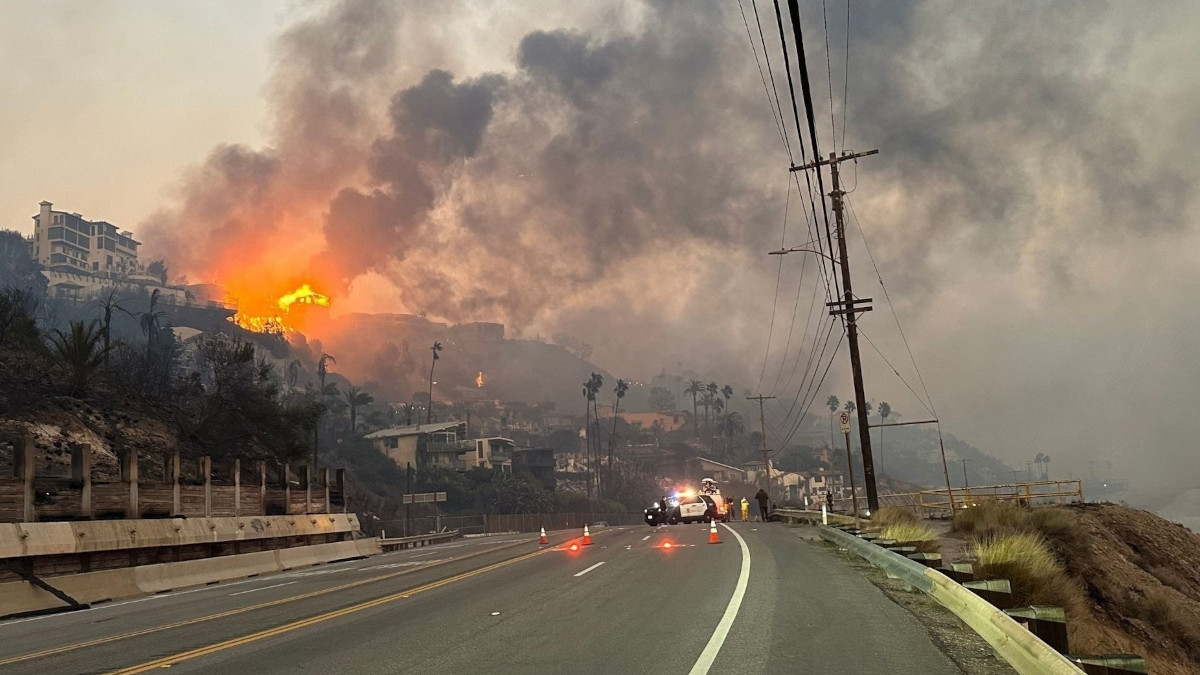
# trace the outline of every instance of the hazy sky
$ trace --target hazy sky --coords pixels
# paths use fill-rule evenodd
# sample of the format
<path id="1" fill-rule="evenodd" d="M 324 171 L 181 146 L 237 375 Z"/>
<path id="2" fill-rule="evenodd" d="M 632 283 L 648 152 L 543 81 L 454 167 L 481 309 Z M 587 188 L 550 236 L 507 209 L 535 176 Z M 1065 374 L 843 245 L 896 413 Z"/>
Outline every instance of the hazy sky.
<path id="1" fill-rule="evenodd" d="M 770 357 L 762 366 L 780 261 L 764 251 L 808 239 L 778 134 L 737 3 L 386 3 L 362 1 L 350 5 L 276 2 L 0 2 L 0 225 L 26 231 L 39 200 L 130 228 L 188 280 L 277 288 L 302 278 L 322 279 L 341 311 L 423 311 L 450 321 L 495 320 L 526 336 L 571 332 L 593 342 L 598 363 L 619 375 L 642 379 L 678 363 L 781 398 L 772 423 L 780 429 L 808 358 L 824 297 L 812 295 L 816 260 L 784 259 Z M 1191 409 L 1200 373 L 1195 306 L 1200 287 L 1196 181 L 1200 174 L 1200 81 L 1192 68 L 1200 5 L 1188 2 L 959 3 L 853 2 L 848 93 L 844 100 L 845 3 L 827 1 L 835 123 L 847 149 L 880 148 L 882 154 L 847 168 L 853 204 L 947 430 L 1019 466 L 1039 451 L 1052 454 L 1052 472 L 1086 474 L 1090 458 L 1149 486 L 1196 487 L 1200 473 L 1200 418 Z M 920 392 L 856 225 L 850 231 L 857 293 L 877 300 L 862 329 Z M 831 150 L 830 112 L 820 3 L 801 5 L 823 151 Z M 919 402 L 865 343 L 869 398 L 889 400 L 908 420 L 926 416 Z M 758 1 L 790 137 L 796 143 L 770 4 Z M 844 347 L 816 398 L 850 393 Z"/>

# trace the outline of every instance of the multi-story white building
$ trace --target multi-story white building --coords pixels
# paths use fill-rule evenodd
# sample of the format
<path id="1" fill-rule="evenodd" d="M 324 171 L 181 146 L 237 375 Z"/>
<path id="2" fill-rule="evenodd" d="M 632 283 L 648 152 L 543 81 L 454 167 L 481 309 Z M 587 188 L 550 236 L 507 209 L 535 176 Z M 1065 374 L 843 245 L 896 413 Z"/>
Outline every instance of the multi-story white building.
<path id="1" fill-rule="evenodd" d="M 78 214 L 52 210 L 51 202 L 41 201 L 39 214 L 33 216 L 34 232 L 31 252 L 35 260 L 47 270 L 76 273 L 83 272 L 106 276 L 115 275 L 120 276 L 140 273 L 137 257 L 137 248 L 140 244 L 129 231 L 122 231 L 112 224 L 102 221 L 94 222 L 86 220 Z"/>
<path id="2" fill-rule="evenodd" d="M 34 234 L 29 238 L 30 254 L 43 268 L 43 274 L 47 277 L 51 296 L 81 300 L 98 298 L 113 286 L 139 286 L 156 288 L 165 302 L 184 305 L 188 302 L 185 289 L 165 285 L 159 277 L 148 274 L 138 259 L 138 242 L 131 233 L 104 221 L 88 221 L 78 214 L 53 210 L 52 203 L 43 200 L 38 214 L 34 216 Z"/>

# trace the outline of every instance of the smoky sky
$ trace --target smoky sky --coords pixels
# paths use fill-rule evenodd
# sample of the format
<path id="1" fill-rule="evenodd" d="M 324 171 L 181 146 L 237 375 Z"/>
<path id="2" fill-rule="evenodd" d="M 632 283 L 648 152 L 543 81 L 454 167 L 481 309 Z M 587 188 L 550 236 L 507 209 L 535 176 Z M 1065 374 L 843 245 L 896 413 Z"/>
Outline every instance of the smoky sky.
<path id="1" fill-rule="evenodd" d="M 566 331 L 589 340 L 601 365 L 614 373 L 647 379 L 661 368 L 686 368 L 780 397 L 770 427 L 784 428 L 794 380 L 776 375 L 815 340 L 816 322 L 806 321 L 816 264 L 767 258 L 765 251 L 811 238 L 800 197 L 788 193 L 788 161 L 737 4 L 644 2 L 592 3 L 577 16 L 556 5 L 342 2 L 309 5 L 275 42 L 276 68 L 267 88 L 274 142 L 268 148 L 220 147 L 181 181 L 179 196 L 146 224 L 147 250 L 169 257 L 174 271 L 196 281 L 254 273 L 316 279 L 353 311 L 422 312 L 446 322 L 497 321 L 526 338 Z M 822 152 L 879 148 L 881 154 L 842 167 L 852 209 L 848 228 L 857 291 L 877 297 L 877 311 L 864 319 L 864 332 L 920 392 L 877 279 L 883 277 L 943 422 L 957 435 L 1022 467 L 1025 457 L 1052 449 L 1080 474 L 1091 456 L 1109 459 L 1144 481 L 1195 464 L 1192 417 L 1176 413 L 1200 368 L 1189 346 L 1195 321 L 1176 312 L 1198 285 L 1195 235 L 1199 86 L 1186 67 L 1200 15 L 1188 3 L 1129 5 L 1088 2 L 974 5 L 877 0 L 851 3 L 847 68 L 845 3 L 801 3 Z M 923 415 L 921 404 L 866 345 L 869 398 L 888 399 L 908 419 Z M 771 5 L 758 2 L 787 132 L 800 160 Z M 845 398 L 849 386 L 843 351 L 824 388 Z M 745 2 L 752 37 L 762 59 L 752 4 Z M 1152 386 L 1128 385 L 1149 373 L 1163 373 Z"/>

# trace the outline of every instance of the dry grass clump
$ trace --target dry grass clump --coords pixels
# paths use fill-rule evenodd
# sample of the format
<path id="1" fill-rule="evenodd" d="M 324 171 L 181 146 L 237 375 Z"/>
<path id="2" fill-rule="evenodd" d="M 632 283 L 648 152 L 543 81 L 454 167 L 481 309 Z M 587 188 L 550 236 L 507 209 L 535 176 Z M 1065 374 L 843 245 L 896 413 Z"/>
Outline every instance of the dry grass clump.
<path id="1" fill-rule="evenodd" d="M 1014 600 L 1020 605 L 1031 604 L 1048 604 L 1086 610 L 1086 596 L 1083 590 L 1067 573 L 1041 535 L 1033 533 L 1015 533 L 989 536 L 977 539 L 973 546 L 976 573 L 983 578 L 1008 578 L 1012 584 Z"/>
<path id="2" fill-rule="evenodd" d="M 891 525 L 900 524 L 910 524 L 919 522 L 919 519 L 910 509 L 896 506 L 884 506 L 873 513 L 870 522 L 872 526 L 884 529 Z"/>
<path id="3" fill-rule="evenodd" d="M 885 526 L 881 531 L 880 536 L 885 539 L 892 539 L 898 542 L 925 542 L 934 541 L 939 538 L 939 534 L 926 524 L 918 522 L 897 522 Z"/>

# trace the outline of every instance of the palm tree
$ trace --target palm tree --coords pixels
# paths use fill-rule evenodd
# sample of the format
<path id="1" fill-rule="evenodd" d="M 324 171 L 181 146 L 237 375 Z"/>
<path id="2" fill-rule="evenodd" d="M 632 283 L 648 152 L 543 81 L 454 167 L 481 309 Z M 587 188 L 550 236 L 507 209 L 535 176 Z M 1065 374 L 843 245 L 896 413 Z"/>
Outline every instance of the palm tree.
<path id="1" fill-rule="evenodd" d="M 700 405 L 705 408 L 706 431 L 711 429 L 710 418 L 710 412 L 715 399 L 711 393 L 707 391 L 704 391 L 700 399 Z"/>
<path id="2" fill-rule="evenodd" d="M 302 371 L 302 364 L 299 359 L 293 359 L 288 365 L 286 371 L 286 387 L 288 392 L 290 393 L 296 388 L 300 372 Z"/>
<path id="3" fill-rule="evenodd" d="M 598 397 L 603 385 L 603 378 L 600 374 L 593 372 L 589 381 L 591 383 L 592 391 L 591 402 L 593 409 L 593 421 L 595 442 L 594 445 L 594 456 L 597 469 L 594 475 L 597 485 L 597 496 L 602 495 L 603 486 L 601 474 L 599 470 L 602 456 L 601 441 L 600 437 L 601 429 L 598 410 Z M 589 439 L 593 436 L 589 433 Z"/>
<path id="4" fill-rule="evenodd" d="M 689 381 L 688 386 L 684 389 L 684 393 L 690 395 L 693 399 L 693 421 L 694 431 L 698 436 L 698 409 L 697 396 L 706 389 L 700 381 L 694 379 Z"/>
<path id="5" fill-rule="evenodd" d="M 368 405 L 374 401 L 373 396 L 357 387 L 350 387 L 344 394 L 345 401 L 349 407 L 350 414 L 351 436 L 355 433 L 356 429 L 357 411 L 358 407 Z"/>
<path id="6" fill-rule="evenodd" d="M 81 394 L 85 392 L 89 383 L 103 363 L 105 355 L 102 330 L 94 320 L 86 325 L 81 321 L 70 322 L 70 329 L 68 333 L 55 329 L 52 342 L 56 352 L 71 372 L 70 382 L 73 394 Z"/>
<path id="7" fill-rule="evenodd" d="M 320 392 L 323 404 L 328 395 L 326 385 L 326 377 L 328 370 L 327 363 L 336 363 L 335 357 L 324 352 L 319 359 L 317 371 L 319 380 Z M 315 470 L 318 466 L 319 450 L 319 430 L 322 419 L 324 415 L 324 409 L 323 407 L 314 427 L 313 467 Z M 336 390 L 336 384 L 331 383 Z"/>
<path id="8" fill-rule="evenodd" d="M 725 399 L 726 403 L 726 408 L 728 408 L 728 404 L 734 393 L 734 389 L 729 385 L 727 384 L 722 387 L 721 392 Z"/>
<path id="9" fill-rule="evenodd" d="M 614 391 L 615 395 L 613 425 L 613 430 L 610 436 L 609 442 L 608 463 L 608 481 L 611 486 L 612 480 L 612 474 L 614 463 L 614 450 L 616 438 L 617 422 L 620 401 L 625 395 L 628 389 L 628 383 L 619 377 Z"/>
<path id="10" fill-rule="evenodd" d="M 853 415 L 856 409 L 856 405 L 854 401 L 848 399 L 844 406 L 845 411 Z"/>
<path id="11" fill-rule="evenodd" d="M 743 416 L 736 412 L 732 412 L 721 416 L 718 420 L 718 433 L 728 439 L 726 445 L 724 455 L 727 459 L 731 452 L 731 448 L 733 436 L 745 432 L 746 428 L 745 422 Z"/>
<path id="12" fill-rule="evenodd" d="M 830 411 L 831 442 L 830 447 L 832 449 L 834 445 L 833 416 L 837 411 L 840 404 L 839 398 L 834 395 L 830 395 L 827 399 L 826 405 L 827 405 Z"/>
<path id="13" fill-rule="evenodd" d="M 589 468 L 588 493 L 589 499 L 591 499 L 595 465 L 593 463 L 592 439 L 593 435 L 591 423 L 591 412 L 601 385 L 602 379 L 597 373 L 593 372 L 588 380 L 583 383 L 582 394 L 585 398 L 585 424 L 586 452 Z"/>
<path id="14" fill-rule="evenodd" d="M 435 341 L 431 347 L 432 357 L 429 381 L 429 407 L 427 411 L 427 417 L 426 424 L 432 423 L 432 413 L 433 409 L 432 392 L 434 368 L 439 357 L 439 352 L 443 351 L 443 347 L 440 342 Z"/>
<path id="15" fill-rule="evenodd" d="M 884 401 L 879 404 L 878 409 L 882 424 L 886 424 L 888 416 L 891 416 L 891 407 L 889 403 Z M 883 443 L 882 438 L 883 432 L 883 428 L 881 425 L 879 433 L 879 446 L 880 474 L 883 472 Z"/>
<path id="16" fill-rule="evenodd" d="M 152 355 L 152 347 L 157 341 L 158 334 L 161 328 L 160 323 L 162 319 L 166 317 L 166 313 L 156 309 L 160 294 L 161 289 L 155 288 L 151 294 L 148 311 L 142 313 L 140 317 L 140 323 L 142 331 L 146 334 L 147 340 L 147 364 L 151 363 Z"/>

